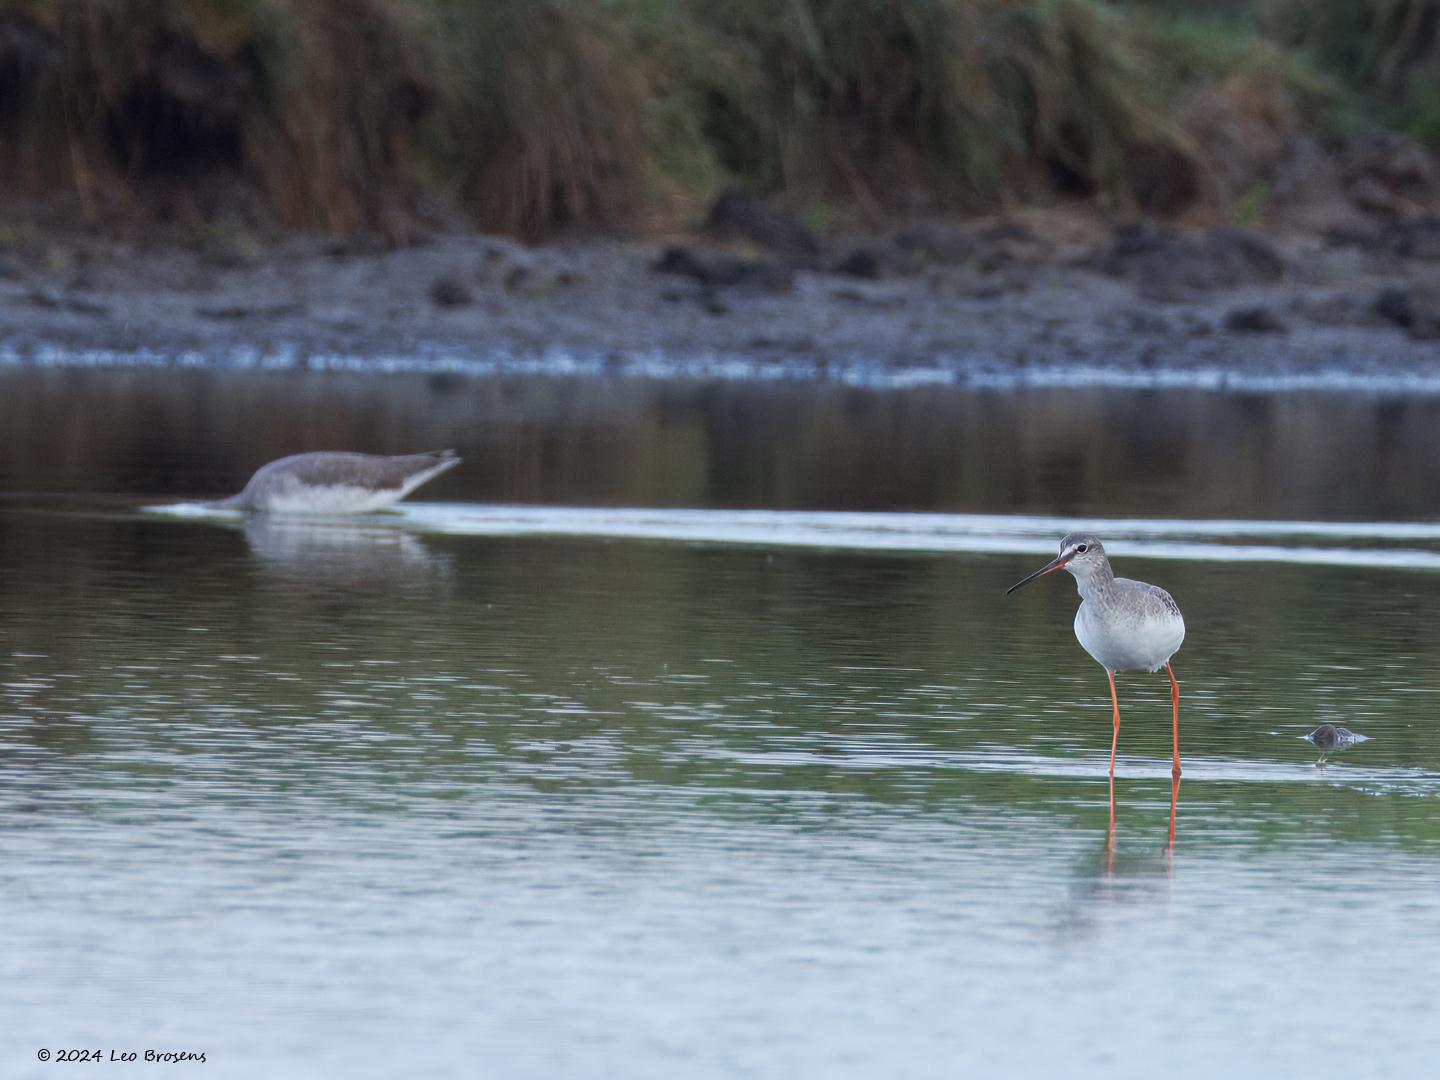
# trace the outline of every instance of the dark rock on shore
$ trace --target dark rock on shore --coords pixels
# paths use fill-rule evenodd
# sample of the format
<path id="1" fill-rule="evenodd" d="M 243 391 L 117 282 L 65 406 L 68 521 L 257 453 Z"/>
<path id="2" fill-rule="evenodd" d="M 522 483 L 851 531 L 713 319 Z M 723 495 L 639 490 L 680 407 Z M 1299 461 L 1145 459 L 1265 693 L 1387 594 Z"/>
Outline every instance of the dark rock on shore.
<path id="1" fill-rule="evenodd" d="M 1384 231 L 1384 240 L 1393 253 L 1403 258 L 1429 262 L 1440 261 L 1440 216 L 1429 214 L 1392 224 Z"/>
<path id="2" fill-rule="evenodd" d="M 802 261 L 811 261 L 821 254 L 823 246 L 817 234 L 790 212 L 770 206 L 742 189 L 732 188 L 723 192 L 712 205 L 707 222 L 707 229 L 718 236 L 746 240 L 772 251 Z"/>
<path id="3" fill-rule="evenodd" d="M 1161 252 L 1179 242 L 1179 234 L 1173 227 L 1151 220 L 1142 220 L 1115 226 L 1109 250 L 1097 257 L 1096 267 L 1113 276 L 1124 276 L 1135 265 L 1125 261 Z"/>
<path id="4" fill-rule="evenodd" d="M 919 221 L 902 228 L 894 234 L 894 243 L 897 248 L 921 260 L 926 264 L 946 266 L 961 265 L 974 260 L 980 255 L 984 239 L 1006 239 L 1009 235 L 981 236 L 973 231 L 951 223 L 940 221 Z"/>
<path id="5" fill-rule="evenodd" d="M 477 277 L 482 282 L 498 282 L 508 291 L 513 292 L 521 288 L 537 274 L 536 261 L 532 254 L 517 243 L 487 236 L 477 270 Z"/>
<path id="6" fill-rule="evenodd" d="M 466 306 L 473 303 L 473 293 L 468 283 L 458 273 L 448 273 L 436 279 L 430 287 L 429 294 L 433 303 L 442 308 L 452 308 Z"/>
<path id="7" fill-rule="evenodd" d="M 1224 327 L 1227 331 L 1247 333 L 1287 333 L 1289 329 L 1288 324 L 1267 306 L 1249 306 L 1233 309 L 1227 313 L 1224 322 Z"/>
<path id="8" fill-rule="evenodd" d="M 108 316 L 111 312 L 110 306 L 71 295 L 59 293 L 43 289 L 33 289 L 27 294 L 31 304 L 44 309 L 63 311 L 90 316 Z"/>
<path id="9" fill-rule="evenodd" d="M 666 249 L 652 267 L 657 272 L 689 277 L 708 287 L 747 287 L 761 291 L 780 292 L 789 290 L 793 283 L 793 270 L 774 259 L 749 259 L 723 252 L 707 251 L 691 247 L 673 246 Z"/>
<path id="10" fill-rule="evenodd" d="M 1433 286 L 1410 285 L 1386 288 L 1377 296 L 1374 307 L 1377 313 L 1386 319 L 1406 329 L 1412 339 L 1424 341 L 1440 339 L 1440 289 Z"/>
<path id="11" fill-rule="evenodd" d="M 910 274 L 912 270 L 903 252 L 883 240 L 877 242 L 861 243 L 843 254 L 831 268 L 831 272 L 853 278 L 885 278 Z"/>
<path id="12" fill-rule="evenodd" d="M 1183 237 L 1167 226 L 1145 221 L 1117 227 L 1109 247 L 1081 262 L 1102 273 L 1134 282 L 1147 295 L 1163 299 L 1188 293 L 1273 283 L 1282 279 L 1287 263 L 1277 248 L 1259 233 L 1236 227 L 1222 225 L 1199 237 Z"/>
<path id="13" fill-rule="evenodd" d="M 914 276 L 939 268 L 964 267 L 982 272 L 990 272 L 1028 257 L 1022 252 L 1034 239 L 1027 230 L 1014 222 L 1003 221 L 979 228 L 932 220 L 921 220 L 886 235 L 856 243 L 830 266 L 832 272 L 848 276 L 873 279 L 877 278 Z"/>

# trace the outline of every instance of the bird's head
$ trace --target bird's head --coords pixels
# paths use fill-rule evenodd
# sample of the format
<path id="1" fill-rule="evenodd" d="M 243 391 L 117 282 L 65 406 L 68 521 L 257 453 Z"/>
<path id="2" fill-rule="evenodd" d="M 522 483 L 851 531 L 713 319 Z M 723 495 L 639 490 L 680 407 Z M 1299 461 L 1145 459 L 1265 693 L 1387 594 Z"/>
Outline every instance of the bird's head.
<path id="1" fill-rule="evenodd" d="M 1055 559 L 1007 589 L 1007 595 L 1040 577 L 1060 569 L 1065 569 L 1081 581 L 1106 564 L 1106 558 L 1103 546 L 1098 538 L 1088 533 L 1071 533 L 1061 539 L 1059 553 Z"/>

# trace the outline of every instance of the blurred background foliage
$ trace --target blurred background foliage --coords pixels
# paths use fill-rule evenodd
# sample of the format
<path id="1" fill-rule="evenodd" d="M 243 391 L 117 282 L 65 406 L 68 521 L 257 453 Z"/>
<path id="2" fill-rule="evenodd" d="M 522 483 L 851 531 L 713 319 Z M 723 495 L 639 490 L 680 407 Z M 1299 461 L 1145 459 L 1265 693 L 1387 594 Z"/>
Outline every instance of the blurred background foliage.
<path id="1" fill-rule="evenodd" d="M 1079 201 L 1170 214 L 1215 197 L 1223 163 L 1204 136 L 1220 119 L 1335 140 L 1367 124 L 1393 127 L 1432 147 L 1440 143 L 1440 0 L 614 0 L 0 0 L 0 181 L 30 196 L 67 199 L 87 220 L 138 212 L 200 224 L 229 213 L 284 228 L 398 233 L 428 216 L 529 236 L 570 228 L 660 229 L 691 221 L 720 188 L 738 182 L 816 215 L 864 222 L 898 214 L 980 210 L 1021 202 Z"/>

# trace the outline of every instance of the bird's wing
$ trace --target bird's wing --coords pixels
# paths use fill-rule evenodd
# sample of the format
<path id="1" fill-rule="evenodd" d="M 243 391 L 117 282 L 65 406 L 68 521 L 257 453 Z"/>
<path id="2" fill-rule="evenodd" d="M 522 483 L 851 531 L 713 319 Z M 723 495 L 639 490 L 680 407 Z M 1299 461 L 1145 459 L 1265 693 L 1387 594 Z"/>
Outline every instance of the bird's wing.
<path id="1" fill-rule="evenodd" d="M 1133 587 L 1142 600 L 1147 615 L 1155 617 L 1183 617 L 1176 602 L 1166 590 L 1150 584 L 1126 579 L 1117 579 L 1117 583 Z"/>

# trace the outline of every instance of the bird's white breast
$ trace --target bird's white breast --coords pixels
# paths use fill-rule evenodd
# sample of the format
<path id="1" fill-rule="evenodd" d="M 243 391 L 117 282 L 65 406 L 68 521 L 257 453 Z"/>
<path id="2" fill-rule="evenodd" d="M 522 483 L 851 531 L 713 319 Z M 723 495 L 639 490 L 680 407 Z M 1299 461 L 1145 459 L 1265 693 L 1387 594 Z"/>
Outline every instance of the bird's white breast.
<path id="1" fill-rule="evenodd" d="M 1089 655 L 1110 671 L 1144 670 L 1155 671 L 1164 665 L 1183 643 L 1185 632 L 1184 619 L 1176 612 L 1132 612 L 1099 606 L 1087 600 L 1081 604 L 1075 618 L 1074 629 L 1078 641 Z"/>

